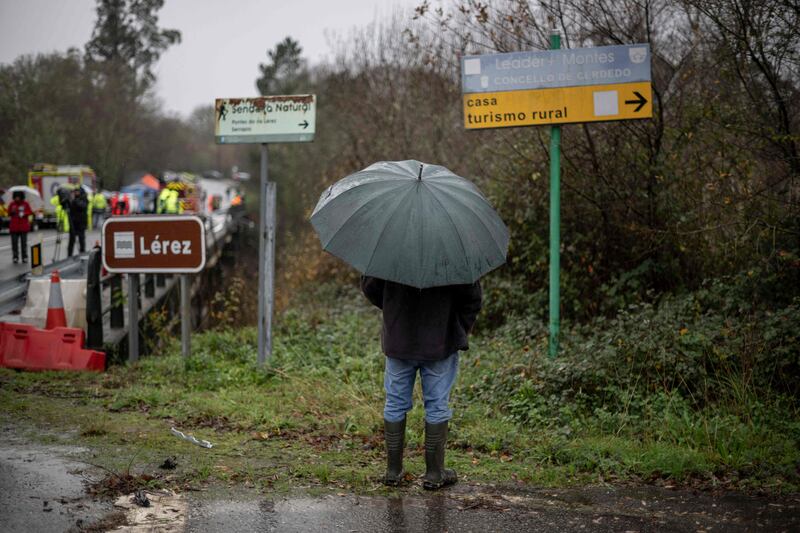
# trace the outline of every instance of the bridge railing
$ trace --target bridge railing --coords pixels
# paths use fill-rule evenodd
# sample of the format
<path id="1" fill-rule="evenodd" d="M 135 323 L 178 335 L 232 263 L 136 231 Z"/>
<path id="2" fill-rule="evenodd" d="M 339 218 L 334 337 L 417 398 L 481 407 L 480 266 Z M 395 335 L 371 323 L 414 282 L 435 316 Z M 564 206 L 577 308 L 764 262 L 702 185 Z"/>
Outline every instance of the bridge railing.
<path id="1" fill-rule="evenodd" d="M 0 282 L 0 317 L 24 307 L 27 295 L 28 285 L 28 280 L 32 277 L 30 273 L 25 273 L 16 277 Z M 86 266 L 86 256 L 74 256 L 43 266 L 42 276 L 46 276 L 56 270 L 64 277 L 69 277 L 80 274 Z"/>

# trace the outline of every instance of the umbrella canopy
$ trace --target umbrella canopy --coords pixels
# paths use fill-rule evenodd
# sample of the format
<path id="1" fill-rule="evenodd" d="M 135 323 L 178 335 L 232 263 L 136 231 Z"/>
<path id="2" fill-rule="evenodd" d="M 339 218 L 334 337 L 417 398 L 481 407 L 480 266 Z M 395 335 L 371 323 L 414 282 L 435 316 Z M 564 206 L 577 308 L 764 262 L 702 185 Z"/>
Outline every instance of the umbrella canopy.
<path id="1" fill-rule="evenodd" d="M 414 160 L 394 162 L 379 162 L 332 185 L 321 196 L 310 220 L 319 236 L 324 250 L 344 260 L 363 274 L 419 288 L 472 283 L 488 272 L 505 262 L 509 239 L 508 229 L 476 186 L 441 166 L 424 164 Z"/>
<path id="2" fill-rule="evenodd" d="M 22 191 L 25 195 L 25 199 L 30 205 L 32 210 L 35 211 L 42 208 L 44 204 L 40 194 L 37 190 L 26 186 L 19 185 L 10 187 L 2 196 L 3 201 L 8 205 L 13 199 L 13 193 L 16 191 Z"/>

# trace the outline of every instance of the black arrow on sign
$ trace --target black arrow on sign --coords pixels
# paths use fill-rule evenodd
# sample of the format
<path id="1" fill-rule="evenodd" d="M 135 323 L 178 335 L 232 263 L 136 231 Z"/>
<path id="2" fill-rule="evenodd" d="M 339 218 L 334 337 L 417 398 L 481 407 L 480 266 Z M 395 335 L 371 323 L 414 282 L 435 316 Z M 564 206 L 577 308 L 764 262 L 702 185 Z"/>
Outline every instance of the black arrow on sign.
<path id="1" fill-rule="evenodd" d="M 637 96 L 637 100 L 626 100 L 624 104 L 639 104 L 633 112 L 637 112 L 648 102 L 646 98 L 639 93 L 638 91 L 634 91 L 634 95 Z"/>
<path id="2" fill-rule="evenodd" d="M 308 124 L 307 120 L 302 121 L 304 122 L 298 124 L 298 126 L 302 126 L 304 130 L 305 129 L 308 127 L 309 123 Z"/>

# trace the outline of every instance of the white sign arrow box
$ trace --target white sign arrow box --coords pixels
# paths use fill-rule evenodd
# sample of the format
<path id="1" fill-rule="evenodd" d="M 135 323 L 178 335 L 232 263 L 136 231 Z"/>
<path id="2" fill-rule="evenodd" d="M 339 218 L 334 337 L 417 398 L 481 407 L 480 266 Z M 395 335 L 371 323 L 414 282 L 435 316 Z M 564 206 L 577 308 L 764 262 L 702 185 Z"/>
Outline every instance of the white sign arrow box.
<path id="1" fill-rule="evenodd" d="M 237 98 L 215 99 L 215 134 L 216 142 L 221 144 L 238 143 L 272 143 L 295 142 L 312 142 L 315 134 L 316 94 L 300 95 L 268 96 L 249 98 Z"/>

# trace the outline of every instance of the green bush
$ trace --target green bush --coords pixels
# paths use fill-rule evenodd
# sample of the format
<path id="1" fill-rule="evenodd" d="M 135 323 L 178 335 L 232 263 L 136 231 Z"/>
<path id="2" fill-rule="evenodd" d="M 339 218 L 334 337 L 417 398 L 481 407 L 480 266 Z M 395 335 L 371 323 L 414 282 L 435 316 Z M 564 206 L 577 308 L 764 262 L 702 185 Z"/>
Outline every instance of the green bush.
<path id="1" fill-rule="evenodd" d="M 663 296 L 660 301 L 628 305 L 613 317 L 599 316 L 584 324 L 568 324 L 562 329 L 561 352 L 556 360 L 546 358 L 546 332 L 540 317 L 533 315 L 511 317 L 493 334 L 511 347 L 511 357 L 498 364 L 494 375 L 482 377 L 471 390 L 477 396 L 506 398 L 510 412 L 517 418 L 540 418 L 539 413 L 547 403 L 576 402 L 590 410 L 599 407 L 624 408 L 628 397 L 677 391 L 696 407 L 733 398 L 781 394 L 797 396 L 800 379 L 800 299 L 796 298 L 781 308 L 770 308 L 760 303 L 757 296 L 762 287 L 752 282 L 753 273 L 745 273 L 734 278 L 710 282 L 694 293 Z"/>

